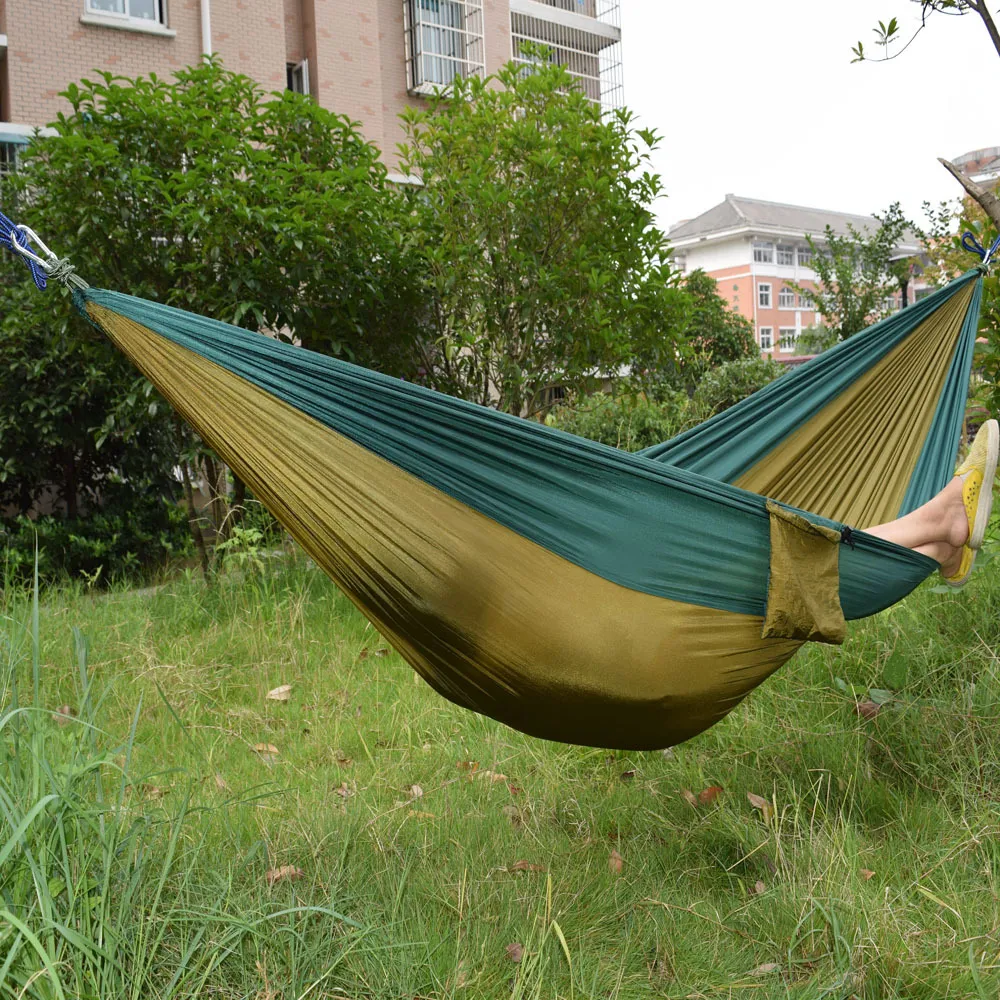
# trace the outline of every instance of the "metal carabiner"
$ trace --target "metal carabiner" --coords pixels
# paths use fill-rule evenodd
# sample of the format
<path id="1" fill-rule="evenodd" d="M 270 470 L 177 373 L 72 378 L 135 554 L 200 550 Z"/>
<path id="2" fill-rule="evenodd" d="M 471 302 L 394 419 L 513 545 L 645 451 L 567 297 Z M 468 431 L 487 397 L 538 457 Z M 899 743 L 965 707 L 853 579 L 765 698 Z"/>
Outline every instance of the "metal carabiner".
<path id="1" fill-rule="evenodd" d="M 12 248 L 22 256 L 38 265 L 47 273 L 51 272 L 53 264 L 58 261 L 58 257 L 30 227 L 22 224 L 14 227 L 10 233 L 10 240 Z M 46 254 L 46 260 L 40 257 L 32 251 L 27 244 L 22 245 L 17 239 L 15 234 L 19 230 L 25 237 L 37 244 L 42 253 Z"/>

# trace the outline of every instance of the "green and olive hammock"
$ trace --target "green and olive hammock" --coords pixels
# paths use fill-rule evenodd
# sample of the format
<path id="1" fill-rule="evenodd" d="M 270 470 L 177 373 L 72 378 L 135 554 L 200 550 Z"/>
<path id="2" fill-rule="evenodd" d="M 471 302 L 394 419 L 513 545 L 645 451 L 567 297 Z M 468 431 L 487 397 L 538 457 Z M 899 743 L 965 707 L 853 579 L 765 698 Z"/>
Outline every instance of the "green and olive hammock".
<path id="1" fill-rule="evenodd" d="M 873 615 L 900 600 L 938 567 L 932 559 L 857 530 L 904 515 L 932 497 L 949 481 L 959 446 L 981 294 L 982 267 L 833 348 L 695 429 L 643 453 L 629 454 L 178 309 L 75 282 L 77 307 L 118 346 L 233 470 L 419 674 L 446 699 L 541 738 L 602 747 L 652 749 L 678 744 L 718 721 L 808 641 L 842 642 L 846 621 Z M 28 232 L 6 230 L 7 244 L 65 279 L 65 262 L 31 253 Z"/>

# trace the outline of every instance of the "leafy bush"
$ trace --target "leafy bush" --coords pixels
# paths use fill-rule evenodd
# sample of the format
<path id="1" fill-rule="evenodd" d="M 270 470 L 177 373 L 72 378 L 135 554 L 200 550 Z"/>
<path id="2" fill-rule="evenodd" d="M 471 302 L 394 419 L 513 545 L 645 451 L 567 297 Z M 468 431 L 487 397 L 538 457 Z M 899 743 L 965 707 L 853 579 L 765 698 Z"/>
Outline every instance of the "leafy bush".
<path id="1" fill-rule="evenodd" d="M 33 573 L 37 538 L 39 576 L 47 583 L 63 579 L 82 579 L 93 585 L 104 586 L 115 580 L 140 578 L 161 566 L 167 559 L 187 553 L 191 540 L 186 515 L 177 505 L 165 498 L 117 487 L 107 499 L 103 507 L 78 518 L 44 516 L 34 520 L 22 515 L 0 524 L 0 580 L 6 574 L 10 579 L 28 581 Z"/>
<path id="2" fill-rule="evenodd" d="M 784 374 L 785 368 L 770 358 L 754 357 L 729 362 L 707 372 L 694 393 L 693 402 L 699 420 L 704 420 L 734 405 Z"/>
<path id="3" fill-rule="evenodd" d="M 670 439 L 692 424 L 691 409 L 686 393 L 672 393 L 660 401 L 652 401 L 644 396 L 614 396 L 599 394 L 589 397 L 576 407 L 559 407 L 548 416 L 547 423 L 561 430 L 628 451 L 638 451 Z"/>

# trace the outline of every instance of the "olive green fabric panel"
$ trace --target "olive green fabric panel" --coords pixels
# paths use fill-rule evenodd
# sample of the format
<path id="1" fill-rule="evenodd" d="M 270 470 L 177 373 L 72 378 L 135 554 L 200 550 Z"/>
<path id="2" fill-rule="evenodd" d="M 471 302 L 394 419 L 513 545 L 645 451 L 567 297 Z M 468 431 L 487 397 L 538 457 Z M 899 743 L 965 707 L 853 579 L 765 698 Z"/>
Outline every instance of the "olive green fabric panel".
<path id="1" fill-rule="evenodd" d="M 800 648 L 797 641 L 760 639 L 762 618 L 688 605 L 628 589 L 594 575 L 486 517 L 223 368 L 130 321 L 91 304 L 92 315 L 177 410 L 221 456 L 428 683 L 447 698 L 535 736 L 567 742 L 630 749 L 652 749 L 678 744 L 717 721 Z"/>
<path id="2" fill-rule="evenodd" d="M 822 410 L 783 440 L 771 453 L 737 480 L 737 485 L 787 504 L 860 528 L 886 523 L 898 516 L 934 420 L 975 287 L 969 283 L 923 322 L 876 366 L 864 373 Z"/>
<path id="3" fill-rule="evenodd" d="M 923 452 L 911 477 L 908 491 L 896 516 L 902 516 L 929 501 L 944 487 L 953 475 L 957 449 L 964 429 L 964 421 L 969 388 L 969 376 L 972 368 L 978 330 L 983 287 L 983 281 L 975 281 L 973 295 L 952 360 L 925 443 Z"/>
<path id="4" fill-rule="evenodd" d="M 770 517 L 771 559 L 768 586 L 767 610 L 762 630 L 762 638 L 781 638 L 839 644 L 846 638 L 846 623 L 839 599 L 839 558 L 842 536 L 833 529 L 810 522 L 798 514 L 769 500 L 767 506 Z"/>
<path id="5" fill-rule="evenodd" d="M 818 416 L 865 373 L 879 369 L 888 355 L 907 341 L 924 322 L 949 305 L 954 309 L 956 295 L 968 306 L 963 325 L 951 327 L 957 336 L 952 344 L 943 344 L 937 361 L 947 373 L 939 407 L 928 434 L 921 440 L 919 430 L 898 424 L 923 449 L 902 506 L 892 510 L 886 506 L 875 516 L 884 521 L 909 512 L 924 503 L 946 484 L 955 463 L 980 306 L 982 277 L 978 270 L 971 270 L 943 288 L 844 341 L 695 428 L 642 452 L 643 456 L 725 482 L 737 483 L 753 469 L 768 467 L 771 474 L 785 472 L 793 478 L 796 470 L 782 467 L 777 451 L 789 436 Z M 843 447 L 837 456 L 841 469 L 863 469 L 884 443 L 865 427 L 835 437 Z M 914 388 L 918 397 L 932 396 L 936 378 Z M 807 506 L 808 511 L 841 520 L 844 514 Z M 885 417 L 891 422 L 898 419 L 891 399 L 885 400 Z M 829 470 L 834 468 L 831 456 L 825 452 L 820 459 Z M 782 462 L 790 457 L 788 451 L 781 451 Z M 878 400 L 871 400 L 873 409 L 879 409 Z M 874 523 L 865 516 L 861 523 Z"/>

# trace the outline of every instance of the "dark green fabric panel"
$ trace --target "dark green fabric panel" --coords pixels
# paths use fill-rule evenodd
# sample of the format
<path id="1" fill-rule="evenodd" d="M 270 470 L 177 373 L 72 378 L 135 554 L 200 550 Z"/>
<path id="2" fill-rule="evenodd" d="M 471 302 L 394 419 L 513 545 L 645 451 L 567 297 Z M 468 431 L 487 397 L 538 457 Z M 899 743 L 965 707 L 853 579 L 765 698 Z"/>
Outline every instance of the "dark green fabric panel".
<path id="1" fill-rule="evenodd" d="M 684 469 L 584 440 L 218 322 L 122 294 L 91 289 L 81 297 L 127 317 L 240 376 L 454 498 L 590 572 L 631 589 L 691 604 L 746 614 L 764 615 L 769 560 L 769 523 L 764 498 Z M 844 549 L 841 565 L 841 598 L 847 618 L 870 615 L 900 599 L 937 567 L 932 559 L 857 532 L 855 549 Z M 841 527 L 808 514 L 812 521 Z"/>
<path id="2" fill-rule="evenodd" d="M 923 505 L 943 489 L 953 475 L 964 421 L 973 356 L 978 329 L 982 294 L 982 281 L 977 281 L 948 375 L 928 437 L 911 480 L 909 489 L 899 512 L 901 516 Z"/>
<path id="3" fill-rule="evenodd" d="M 838 345 L 713 418 L 668 442 L 644 450 L 643 456 L 693 471 L 715 480 L 734 482 L 760 462 L 792 432 L 819 413 L 866 371 L 874 367 L 930 315 L 964 287 L 980 278 L 979 271 L 972 270 L 938 291 Z M 946 404 L 941 414 L 949 423 L 936 428 L 923 450 L 919 475 L 910 502 L 923 498 L 900 513 L 914 509 L 936 492 L 927 493 L 953 466 L 957 441 L 954 437 L 953 413 L 959 396 L 964 400 L 968 382 L 968 367 L 961 373 L 959 364 L 950 372 Z M 973 331 L 977 321 L 980 295 L 976 294 L 966 323 Z"/>

